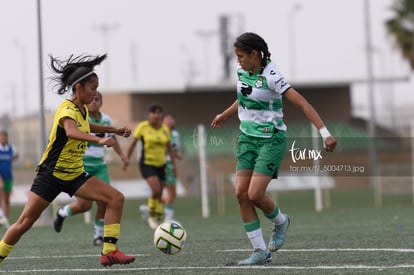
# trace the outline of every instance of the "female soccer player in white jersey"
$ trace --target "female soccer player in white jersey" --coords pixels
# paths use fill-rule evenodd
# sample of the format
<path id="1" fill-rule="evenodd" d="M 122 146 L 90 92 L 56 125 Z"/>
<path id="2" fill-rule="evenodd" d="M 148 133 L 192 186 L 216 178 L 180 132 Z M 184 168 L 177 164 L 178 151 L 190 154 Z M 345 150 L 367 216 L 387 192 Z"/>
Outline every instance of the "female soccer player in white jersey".
<path id="1" fill-rule="evenodd" d="M 286 232 L 290 223 L 289 217 L 282 213 L 276 202 L 266 195 L 267 186 L 272 178 L 277 178 L 278 170 L 285 152 L 285 134 L 287 127 L 283 122 L 282 97 L 288 100 L 301 109 L 309 120 L 316 126 L 322 136 L 325 149 L 330 152 L 334 150 L 336 143 L 335 138 L 331 136 L 324 123 L 316 111 L 283 77 L 276 66 L 271 60 L 267 44 L 258 34 L 248 32 L 239 36 L 234 43 L 234 49 L 239 65 L 237 72 L 238 77 L 237 88 L 237 99 L 234 103 L 221 113 L 216 115 L 211 124 L 213 128 L 221 127 L 229 117 L 237 113 L 240 121 L 240 131 L 238 142 L 236 172 L 236 194 L 245 230 L 254 250 L 248 258 L 239 262 L 238 265 L 250 265 L 265 264 L 271 262 L 272 258 L 270 251 L 274 252 L 281 248 L 284 243 Z M 265 242 L 256 208 L 259 208 L 272 223 L 272 233 L 267 247 Z"/>
<path id="2" fill-rule="evenodd" d="M 103 181 L 109 184 L 110 180 L 107 164 L 104 158 L 105 152 L 105 146 L 90 141 L 87 146 L 83 160 L 84 161 L 85 171 L 89 174 L 97 177 Z M 60 208 L 56 213 L 54 221 L 54 228 L 56 232 L 60 232 L 65 218 L 71 216 L 91 210 L 92 205 L 92 201 L 81 198 L 77 198 L 77 200 Z M 100 111 L 103 103 L 102 94 L 97 91 L 97 95 L 92 102 L 88 105 L 89 117 L 89 122 L 95 124 L 107 126 L 112 126 L 112 120 L 110 116 Z M 104 239 L 104 218 L 106 207 L 104 203 L 97 201 L 97 208 L 94 223 L 94 232 L 93 245 L 99 246 L 103 244 Z M 100 137 L 113 137 L 114 141 L 115 141 L 112 147 L 122 161 L 124 166 L 128 166 L 128 159 L 124 154 L 118 141 L 113 134 L 105 133 L 98 133 L 93 134 Z"/>

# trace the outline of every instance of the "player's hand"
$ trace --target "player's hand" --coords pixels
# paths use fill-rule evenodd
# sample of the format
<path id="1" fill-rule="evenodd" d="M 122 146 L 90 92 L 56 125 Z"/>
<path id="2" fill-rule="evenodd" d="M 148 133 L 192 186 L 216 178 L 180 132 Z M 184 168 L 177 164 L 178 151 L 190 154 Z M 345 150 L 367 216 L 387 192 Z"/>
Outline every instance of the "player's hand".
<path id="1" fill-rule="evenodd" d="M 111 137 L 107 137 L 105 138 L 101 138 L 98 143 L 101 145 L 106 145 L 107 147 L 111 147 L 115 142 L 115 140 Z"/>
<path id="2" fill-rule="evenodd" d="M 218 116 L 217 114 L 211 123 L 211 126 L 214 128 L 219 128 L 223 126 L 225 122 L 225 119 L 223 115 L 222 114 L 218 114 Z"/>
<path id="3" fill-rule="evenodd" d="M 128 137 L 131 135 L 131 129 L 130 129 L 127 127 L 121 127 L 123 128 L 118 128 L 116 132 L 117 135 L 122 136 L 127 138 Z"/>
<path id="4" fill-rule="evenodd" d="M 122 156 L 121 159 L 123 163 L 122 170 L 125 171 L 126 171 L 129 164 L 129 160 L 126 156 Z"/>
<path id="5" fill-rule="evenodd" d="M 332 152 L 335 148 L 337 144 L 337 142 L 335 138 L 331 136 L 327 137 L 324 141 L 324 147 L 327 152 Z"/>

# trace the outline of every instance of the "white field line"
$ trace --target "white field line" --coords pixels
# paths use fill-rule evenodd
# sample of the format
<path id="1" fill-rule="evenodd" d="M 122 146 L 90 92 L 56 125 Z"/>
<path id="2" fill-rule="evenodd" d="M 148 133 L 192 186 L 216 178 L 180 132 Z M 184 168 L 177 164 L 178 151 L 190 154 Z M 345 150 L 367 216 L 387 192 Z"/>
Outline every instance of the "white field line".
<path id="1" fill-rule="evenodd" d="M 254 266 L 247 267 L 239 266 L 185 266 L 179 267 L 175 266 L 167 267 L 159 267 L 115 268 L 87 268 L 83 269 L 79 268 L 69 269 L 42 269 L 20 270 L 0 270 L 0 273 L 37 273 L 72 272 L 84 273 L 91 272 L 115 272 L 148 271 L 189 270 L 246 270 L 244 269 L 253 270 L 346 270 L 380 270 L 403 269 L 414 269 L 414 264 L 401 264 L 399 265 L 388 266 L 372 265 L 335 265 L 299 266 L 289 266 L 285 265 L 281 266 L 278 265 Z M 362 252 L 389 252 L 410 253 L 414 253 L 414 249 L 386 248 L 320 248 L 318 249 L 283 249 L 278 252 Z M 65 258 L 98 257 L 98 255 L 75 255 L 67 256 L 34 256 L 12 257 L 6 259 L 6 261 L 13 260 L 38 259 Z M 235 252 L 252 251 L 247 249 L 231 249 L 227 250 L 217 250 L 217 252 Z M 143 257 L 151 256 L 150 254 L 138 254 L 134 256 Z"/>
<path id="2" fill-rule="evenodd" d="M 197 266 L 169 267 L 153 267 L 131 268 L 96 268 L 82 269 L 78 268 L 72 269 L 42 269 L 20 270 L 0 270 L 0 273 L 31 273 L 29 274 L 38 273 L 42 274 L 49 273 L 72 272 L 80 273 L 83 272 L 87 273 L 90 272 L 107 272 L 112 273 L 117 272 L 146 271 L 169 271 L 173 270 L 177 271 L 181 270 L 185 271 L 192 270 L 196 270 L 200 271 L 205 270 L 276 270 L 380 270 L 403 269 L 414 269 L 414 265 L 377 266 L 379 265 L 372 266 L 362 265 L 347 265 L 337 266 L 333 265 L 323 266 L 276 266 L 251 266 L 247 267 L 241 266 L 207 266 L 203 267 Z"/>
<path id="3" fill-rule="evenodd" d="M 391 252 L 410 253 L 414 253 L 414 249 L 398 248 L 318 248 L 314 249 L 282 249 L 277 252 L 282 252 Z M 216 252 L 244 252 L 253 251 L 250 249 L 229 249 L 225 250 L 216 250 Z"/>

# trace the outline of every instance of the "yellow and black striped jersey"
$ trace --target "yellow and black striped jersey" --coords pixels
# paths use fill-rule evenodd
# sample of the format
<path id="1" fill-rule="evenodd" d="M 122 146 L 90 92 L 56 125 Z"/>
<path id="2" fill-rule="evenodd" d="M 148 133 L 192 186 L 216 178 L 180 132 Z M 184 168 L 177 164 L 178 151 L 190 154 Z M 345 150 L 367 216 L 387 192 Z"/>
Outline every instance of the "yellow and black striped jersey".
<path id="1" fill-rule="evenodd" d="M 142 145 L 141 162 L 147 165 L 158 167 L 165 165 L 166 161 L 166 151 L 167 145 L 171 138 L 170 130 L 167 125 L 163 124 L 159 129 L 152 127 L 148 121 L 144 121 L 139 123 L 135 129 L 133 135 L 135 139 L 142 141 Z"/>
<path id="2" fill-rule="evenodd" d="M 63 127 L 59 122 L 62 118 L 66 117 L 74 120 L 78 129 L 78 130 L 90 134 L 90 126 L 88 116 L 87 106 L 84 107 L 86 113 L 83 115 L 79 108 L 70 100 L 64 100 L 57 109 L 54 118 L 52 128 L 50 132 L 48 144 L 39 163 L 37 170 L 41 167 L 51 170 L 54 176 L 60 179 L 69 181 L 74 179 L 84 172 L 83 157 L 87 146 L 87 142 L 68 138 Z"/>

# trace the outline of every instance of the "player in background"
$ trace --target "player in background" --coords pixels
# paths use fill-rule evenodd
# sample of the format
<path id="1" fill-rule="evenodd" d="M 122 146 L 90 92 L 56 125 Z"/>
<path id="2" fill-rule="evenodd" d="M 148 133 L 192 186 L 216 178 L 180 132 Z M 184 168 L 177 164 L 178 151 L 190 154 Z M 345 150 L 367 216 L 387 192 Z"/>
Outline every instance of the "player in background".
<path id="1" fill-rule="evenodd" d="M 16 149 L 13 145 L 9 144 L 7 131 L 0 131 L 0 224 L 8 228 L 9 224 L 10 200 L 10 196 L 12 191 L 13 183 L 13 162 L 18 159 L 18 154 Z"/>
<path id="2" fill-rule="evenodd" d="M 51 56 L 51 70 L 55 74 L 53 78 L 57 83 L 57 93 L 61 95 L 71 92 L 71 99 L 64 100 L 56 110 L 48 141 L 48 144 L 36 169 L 37 173 L 32 185 L 24 208 L 18 219 L 5 233 L 0 243 L 0 264 L 8 256 L 22 236 L 30 229 L 41 214 L 61 192 L 88 200 L 101 201 L 107 205 L 104 222 L 104 241 L 100 258 L 101 265 L 108 266 L 115 264 L 127 264 L 134 261 L 136 257 L 126 255 L 119 250 L 116 244 L 120 235 L 120 223 L 125 198 L 123 194 L 98 178 L 90 175 L 84 171 L 83 158 L 88 141 L 111 147 L 115 142 L 112 137 L 99 137 L 89 133 L 114 133 L 121 136 L 128 137 L 131 133 L 130 129 L 99 125 L 89 123 L 87 106 L 97 95 L 97 89 L 99 85 L 98 75 L 94 71 L 94 67 L 99 64 L 106 58 L 106 54 L 94 57 L 83 55 L 62 60 Z M 47 248 L 39 247 L 39 251 Z"/>
<path id="3" fill-rule="evenodd" d="M 175 175 L 172 161 L 167 151 L 166 154 L 167 161 L 166 164 L 165 191 L 162 197 L 162 201 L 164 205 L 164 221 L 174 221 L 175 209 L 174 205 L 176 197 L 176 183 L 177 179 Z M 168 126 L 171 132 L 171 140 L 170 142 L 173 149 L 174 158 L 180 160 L 184 157 L 183 156 L 181 149 L 180 133 L 175 129 L 176 121 L 175 117 L 171 114 L 168 113 L 164 115 L 163 122 L 165 124 Z M 148 218 L 148 205 L 141 205 L 140 210 L 143 221 L 146 222 Z"/>
<path id="4" fill-rule="evenodd" d="M 105 152 L 105 147 L 100 144 L 89 142 L 87 146 L 83 160 L 84 161 L 85 171 L 89 174 L 96 177 L 109 184 L 110 182 L 110 178 L 107 165 L 104 158 Z M 77 200 L 58 209 L 54 221 L 54 228 L 56 232 L 60 232 L 65 218 L 71 216 L 91 210 L 92 205 L 92 201 L 81 198 L 77 198 Z M 101 93 L 97 91 L 97 95 L 92 102 L 88 105 L 89 115 L 89 122 L 95 124 L 108 126 L 112 126 L 112 121 L 110 116 L 104 113 L 100 112 L 103 102 Z M 94 232 L 93 245 L 99 246 L 103 244 L 104 230 L 104 218 L 106 207 L 104 203 L 97 201 L 97 208 L 94 223 Z M 93 133 L 93 135 L 101 137 L 113 137 L 115 143 L 111 146 L 122 161 L 124 166 L 128 166 L 128 159 L 124 154 L 117 139 L 113 134 L 103 133 Z"/>
<path id="5" fill-rule="evenodd" d="M 170 156 L 173 167 L 173 171 L 176 176 L 176 169 L 174 155 L 172 146 L 170 142 L 171 138 L 171 133 L 169 127 L 162 122 L 163 110 L 161 106 L 157 105 L 153 105 L 149 108 L 148 119 L 138 124 L 133 133 L 134 138 L 127 151 L 127 157 L 130 158 L 139 139 L 142 143 L 142 150 L 139 162 L 139 168 L 143 177 L 146 181 L 151 190 L 151 194 L 148 200 L 148 224 L 150 228 L 155 230 L 161 222 L 163 218 L 164 208 L 162 200 L 162 196 L 166 177 L 166 150 Z"/>
<path id="6" fill-rule="evenodd" d="M 331 136 L 324 123 L 316 111 L 305 98 L 300 95 L 283 77 L 276 66 L 271 60 L 267 44 L 260 36 L 254 33 L 244 33 L 237 38 L 234 44 L 234 49 L 239 65 L 237 72 L 237 100 L 225 110 L 214 117 L 211 124 L 214 128 L 222 126 L 228 118 L 237 113 L 240 121 L 240 129 L 236 157 L 236 194 L 245 230 L 254 250 L 250 257 L 237 263 L 241 265 L 252 265 L 265 264 L 271 262 L 272 258 L 270 251 L 276 251 L 282 247 L 290 221 L 288 215 L 284 214 L 273 199 L 266 195 L 266 189 L 272 178 L 277 178 L 278 170 L 284 156 L 286 144 L 285 135 L 287 128 L 283 120 L 282 97 L 297 106 L 315 126 L 322 136 L 325 149 L 330 152 L 334 150 L 336 143 L 335 138 Z M 272 231 L 268 247 L 265 242 L 256 208 L 260 209 L 272 224 Z"/>
<path id="7" fill-rule="evenodd" d="M 175 210 L 174 206 L 176 197 L 176 187 L 177 179 L 176 174 L 174 171 L 174 167 L 173 163 L 169 154 L 167 152 L 166 174 L 165 187 L 165 191 L 163 195 L 162 200 L 164 204 L 164 221 L 174 221 Z M 181 160 L 183 156 L 182 153 L 181 148 L 180 133 L 175 129 L 176 121 L 175 117 L 171 114 L 168 113 L 164 115 L 163 123 L 168 126 L 171 132 L 171 140 L 170 142 L 173 149 L 174 159 Z"/>

